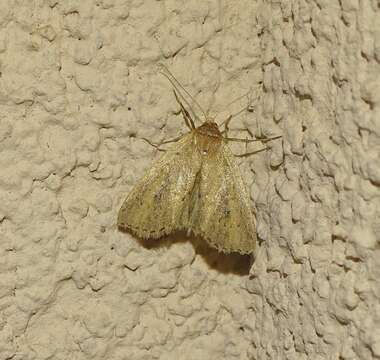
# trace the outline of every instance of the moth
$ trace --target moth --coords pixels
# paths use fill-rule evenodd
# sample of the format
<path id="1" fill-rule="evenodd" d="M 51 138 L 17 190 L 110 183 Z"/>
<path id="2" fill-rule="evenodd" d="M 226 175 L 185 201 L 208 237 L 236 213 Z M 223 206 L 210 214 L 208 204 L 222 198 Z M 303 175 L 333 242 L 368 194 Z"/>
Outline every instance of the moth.
<path id="1" fill-rule="evenodd" d="M 174 95 L 180 106 L 182 114 L 189 131 L 181 137 L 161 143 L 174 142 L 152 166 L 130 192 L 119 210 L 117 222 L 119 229 L 130 232 L 141 239 L 159 238 L 177 231 L 186 231 L 202 238 L 211 246 L 222 252 L 237 252 L 243 254 L 251 254 L 255 250 L 256 240 L 255 220 L 249 197 L 233 154 L 228 145 L 228 141 L 258 141 L 254 139 L 239 139 L 226 137 L 230 118 L 225 121 L 225 128 L 222 132 L 215 121 L 205 115 L 204 123 L 195 127 L 195 120 L 199 120 L 186 98 L 178 89 L 180 87 L 187 95 L 192 96 L 178 82 L 167 69 L 165 75 L 174 86 Z M 160 150 L 158 145 L 152 143 L 147 139 L 143 139 Z M 277 136 L 260 141 L 268 141 L 281 137 Z M 237 156 L 251 155 L 257 151 Z"/>

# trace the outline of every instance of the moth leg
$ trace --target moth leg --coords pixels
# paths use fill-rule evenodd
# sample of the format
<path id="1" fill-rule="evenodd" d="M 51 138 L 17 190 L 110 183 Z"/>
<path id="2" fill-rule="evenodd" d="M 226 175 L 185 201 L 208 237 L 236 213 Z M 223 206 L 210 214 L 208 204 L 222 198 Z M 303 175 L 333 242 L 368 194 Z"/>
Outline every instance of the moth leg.
<path id="1" fill-rule="evenodd" d="M 224 129 L 221 133 L 226 136 L 228 136 L 229 126 L 229 124 L 233 117 L 231 114 L 227 119 L 222 122 L 221 125 L 225 124 L 224 125 Z"/>
<path id="2" fill-rule="evenodd" d="M 246 140 L 251 140 L 255 137 L 254 136 L 252 132 L 249 128 L 245 127 L 246 128 L 236 128 L 233 130 L 238 131 L 243 131 L 247 132 L 249 136 L 252 139 L 247 139 L 247 136 L 244 140 L 242 137 L 241 142 L 247 142 L 245 143 L 250 142 Z M 226 129 L 221 132 L 223 136 L 224 134 L 225 136 L 224 138 L 227 140 L 231 139 L 230 137 L 229 139 L 227 133 L 229 129 L 228 127 L 226 131 Z M 255 139 L 255 141 L 260 141 L 263 139 Z M 230 140 L 233 141 L 237 141 L 235 140 Z"/>
<path id="3" fill-rule="evenodd" d="M 263 143 L 264 143 L 274 140 L 281 138 L 282 138 L 282 135 L 277 135 L 279 136 L 276 136 L 268 138 L 258 139 Z"/>
<path id="4" fill-rule="evenodd" d="M 263 143 L 269 142 L 269 141 L 281 138 L 283 136 L 279 135 L 277 136 L 268 138 L 260 139 L 250 139 L 234 138 L 224 137 L 225 140 L 230 141 L 243 142 L 247 143 L 252 142 L 257 142 L 259 141 Z"/>
<path id="5" fill-rule="evenodd" d="M 229 124 L 231 120 L 239 115 L 243 112 L 246 111 L 247 107 L 244 107 L 244 108 L 236 113 L 229 115 L 226 120 L 223 121 L 219 126 L 224 125 L 224 129 L 221 133 L 224 135 L 228 136 Z M 236 129 L 239 130 L 247 130 L 251 135 L 251 132 L 247 129 Z"/>
<path id="6" fill-rule="evenodd" d="M 187 127 L 191 130 L 195 129 L 195 125 L 193 120 L 191 117 L 191 116 L 182 103 L 179 98 L 175 90 L 173 90 L 175 97 L 181 108 L 181 111 L 185 121 Z"/>
<path id="7" fill-rule="evenodd" d="M 244 112 L 249 110 L 250 100 L 248 97 L 248 102 L 246 106 L 245 106 L 240 110 L 235 113 L 228 116 L 220 125 L 224 125 L 224 129 L 221 133 L 226 135 L 227 136 L 229 128 L 228 126 L 231 120 Z M 227 107 L 231 105 L 241 99 L 247 96 L 251 93 L 251 90 L 245 94 L 239 97 L 228 104 Z M 247 130 L 251 137 L 253 137 L 251 132 L 247 129 L 236 129 L 239 130 Z"/>
<path id="8" fill-rule="evenodd" d="M 281 135 L 273 137 L 264 139 L 249 139 L 229 138 L 224 138 L 229 141 L 234 141 L 245 142 L 246 145 L 251 142 L 255 142 L 259 141 L 263 143 L 269 142 L 269 141 L 281 138 L 282 137 Z M 269 147 L 266 147 L 261 149 L 250 152 L 246 152 L 242 154 L 234 154 L 234 156 L 239 157 L 244 157 L 252 155 L 269 149 Z"/>
<path id="9" fill-rule="evenodd" d="M 182 135 L 175 138 L 161 142 L 162 143 L 156 144 L 152 143 L 149 139 L 145 138 L 140 138 L 145 141 L 150 145 L 154 147 L 159 151 L 166 151 L 166 149 L 159 148 L 161 147 L 159 146 L 164 145 L 169 143 L 176 142 L 182 138 L 184 136 Z"/>
<path id="10" fill-rule="evenodd" d="M 248 150 L 248 142 L 245 142 L 245 151 L 247 154 Z M 247 136 L 246 139 L 247 140 L 248 140 Z"/>
<path id="11" fill-rule="evenodd" d="M 255 151 L 243 153 L 244 154 L 234 154 L 235 157 L 246 157 L 269 149 L 269 147 L 266 147 Z"/>
<path id="12" fill-rule="evenodd" d="M 248 92 L 236 98 L 229 103 L 223 107 L 223 109 L 227 109 L 232 105 L 238 101 L 245 97 L 247 97 L 248 101 L 246 106 L 245 106 L 240 110 L 236 113 L 230 116 L 234 117 L 245 111 L 249 109 L 249 106 L 251 101 L 248 95 L 253 91 L 251 90 L 248 91 Z M 217 115 L 219 114 L 215 114 L 215 117 L 219 116 Z M 222 125 L 223 123 L 228 120 L 225 120 L 222 123 Z"/>
<path id="13" fill-rule="evenodd" d="M 252 139 L 253 137 L 254 139 L 254 136 L 252 132 L 250 131 L 248 127 L 244 127 L 246 128 L 238 129 L 236 129 L 242 131 L 246 131 Z"/>
<path id="14" fill-rule="evenodd" d="M 182 138 L 184 136 L 182 135 L 181 135 L 177 137 L 172 139 L 161 142 L 160 145 L 168 144 L 169 143 L 176 142 Z"/>
<path id="15" fill-rule="evenodd" d="M 149 139 L 145 138 L 140 138 L 145 141 L 150 145 L 155 148 L 159 151 L 167 151 L 164 149 L 160 148 L 160 143 L 159 145 L 152 143 Z"/>

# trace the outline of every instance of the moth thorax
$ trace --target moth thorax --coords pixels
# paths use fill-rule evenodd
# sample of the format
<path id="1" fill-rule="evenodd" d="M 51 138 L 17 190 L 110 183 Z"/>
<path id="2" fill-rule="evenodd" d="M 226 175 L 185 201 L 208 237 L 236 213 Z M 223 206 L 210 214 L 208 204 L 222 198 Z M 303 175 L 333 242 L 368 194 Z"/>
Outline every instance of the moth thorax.
<path id="1" fill-rule="evenodd" d="M 197 132 L 198 130 L 201 134 L 214 137 L 221 137 L 222 135 L 216 123 L 212 121 L 207 121 L 205 122 L 197 128 Z"/>

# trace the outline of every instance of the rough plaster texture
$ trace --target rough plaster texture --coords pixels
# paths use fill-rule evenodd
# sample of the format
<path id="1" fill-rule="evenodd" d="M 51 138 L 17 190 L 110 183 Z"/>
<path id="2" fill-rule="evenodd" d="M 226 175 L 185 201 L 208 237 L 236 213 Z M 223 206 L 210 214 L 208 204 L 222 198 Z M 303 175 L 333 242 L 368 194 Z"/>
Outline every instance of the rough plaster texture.
<path id="1" fill-rule="evenodd" d="M 2 0 L 0 8 L 0 359 L 319 359 L 380 359 L 380 77 L 379 3 L 374 0 L 203 1 L 103 0 Z M 155 141 L 176 136 L 184 127 L 168 83 L 157 72 L 156 63 L 163 61 L 206 108 L 219 112 L 219 118 L 242 107 L 245 100 L 226 106 L 231 100 L 255 88 L 254 106 L 233 121 L 234 128 L 247 126 L 257 135 L 283 134 L 283 141 L 271 144 L 270 150 L 242 162 L 242 170 L 256 209 L 261 248 L 251 269 L 248 257 L 221 255 L 203 245 L 199 239 L 187 239 L 181 234 L 154 245 L 141 243 L 115 229 L 116 213 L 125 195 L 157 153 L 140 138 L 145 136 Z"/>

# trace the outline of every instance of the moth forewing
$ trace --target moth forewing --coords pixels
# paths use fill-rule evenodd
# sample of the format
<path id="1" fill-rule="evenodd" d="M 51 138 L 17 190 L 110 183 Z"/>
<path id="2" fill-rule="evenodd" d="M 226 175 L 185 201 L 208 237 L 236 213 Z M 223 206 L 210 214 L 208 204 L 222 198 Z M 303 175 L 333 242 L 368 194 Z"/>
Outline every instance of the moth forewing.
<path id="1" fill-rule="evenodd" d="M 118 227 L 122 229 L 130 231 L 141 238 L 158 238 L 171 233 L 178 228 L 184 203 L 189 200 L 187 198 L 191 192 L 196 175 L 199 171 L 200 165 L 200 158 L 197 153 L 193 151 L 193 138 L 192 133 L 188 133 L 166 151 L 152 166 L 138 183 L 134 187 L 122 205 L 118 215 Z"/>
<path id="2" fill-rule="evenodd" d="M 225 141 L 221 141 L 219 146 L 213 148 L 211 152 L 203 155 L 200 175 L 199 188 L 199 195 L 196 211 L 194 211 L 190 222 L 193 232 L 203 238 L 212 246 L 221 251 L 228 252 L 238 252 L 244 254 L 253 252 L 255 247 L 256 241 L 255 225 L 249 197 L 248 196 L 237 165 L 233 155 Z"/>

